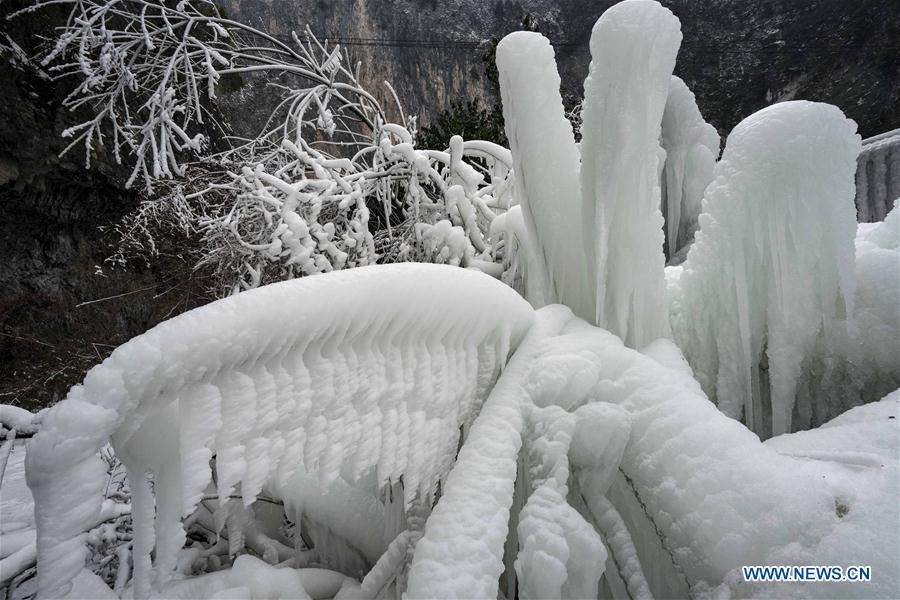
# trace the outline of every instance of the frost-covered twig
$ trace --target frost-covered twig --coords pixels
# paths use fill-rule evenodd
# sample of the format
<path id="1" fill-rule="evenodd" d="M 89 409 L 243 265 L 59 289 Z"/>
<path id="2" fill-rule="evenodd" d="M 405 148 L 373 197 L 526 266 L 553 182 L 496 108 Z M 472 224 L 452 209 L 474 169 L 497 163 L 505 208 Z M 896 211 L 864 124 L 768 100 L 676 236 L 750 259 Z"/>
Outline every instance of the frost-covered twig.
<path id="1" fill-rule="evenodd" d="M 184 176 L 188 161 L 208 154 L 210 132 L 224 131 L 211 102 L 216 96 L 216 87 L 223 76 L 270 72 L 288 76 L 300 84 L 291 89 L 269 123 L 273 126 L 255 139 L 223 153 L 253 151 L 279 145 L 282 138 L 296 139 L 307 135 L 307 129 L 326 132 L 330 138 L 338 130 L 351 130 L 350 140 L 368 130 L 368 138 L 386 118 L 376 99 L 359 85 L 354 72 L 345 66 L 341 47 L 319 42 L 308 30 L 290 45 L 260 30 L 221 16 L 215 4 L 207 0 L 180 1 L 175 5 L 144 0 L 55 0 L 38 3 L 27 10 L 55 4 L 71 4 L 71 11 L 52 48 L 44 56 L 41 64 L 57 77 L 77 76 L 79 83 L 63 102 L 69 110 L 87 109 L 91 117 L 65 130 L 64 136 L 73 139 L 64 152 L 82 145 L 88 165 L 98 146 L 107 146 L 118 163 L 128 156 L 133 163 L 128 185 L 140 180 L 149 187 L 154 180 Z"/>
<path id="2" fill-rule="evenodd" d="M 216 292 L 237 291 L 279 280 L 380 262 L 420 260 L 480 268 L 500 260 L 500 246 L 490 238 L 490 222 L 510 206 L 510 151 L 489 142 L 450 139 L 448 149 L 420 149 L 415 146 L 416 118 L 406 116 L 392 87 L 386 84 L 402 122 L 391 123 L 375 96 L 359 83 L 359 73 L 341 47 L 318 40 L 308 28 L 289 42 L 220 15 L 208 0 L 181 1 L 174 6 L 145 0 L 57 0 L 35 5 L 71 4 L 71 15 L 42 61 L 57 77 L 74 75 L 79 83 L 66 99 L 65 106 L 89 117 L 65 131 L 73 146 L 83 145 L 87 164 L 100 144 L 111 150 L 116 161 L 131 163 L 130 185 L 140 180 L 145 184 L 145 201 L 115 229 L 122 243 L 111 259 L 119 264 L 134 256 L 157 257 L 160 239 L 170 234 L 192 240 L 189 263 L 212 274 Z M 284 83 L 273 86 L 281 99 L 258 135 L 247 140 L 227 136 L 213 102 L 220 77 L 278 73 Z"/>

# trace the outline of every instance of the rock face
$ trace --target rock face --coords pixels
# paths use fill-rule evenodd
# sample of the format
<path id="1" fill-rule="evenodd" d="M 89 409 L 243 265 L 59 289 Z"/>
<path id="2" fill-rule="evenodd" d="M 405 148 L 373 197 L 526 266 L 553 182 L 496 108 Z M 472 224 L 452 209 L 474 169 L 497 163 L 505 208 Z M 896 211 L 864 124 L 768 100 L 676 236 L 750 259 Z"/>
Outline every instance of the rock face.
<path id="1" fill-rule="evenodd" d="M 72 82 L 54 82 L 34 71 L 0 29 L 0 182 L 0 401 L 36 408 L 59 399 L 71 385 L 82 379 L 86 369 L 97 363 L 117 345 L 162 320 L 171 310 L 174 314 L 197 302 L 198 298 L 184 302 L 183 285 L 190 276 L 190 266 L 166 258 L 151 267 L 114 271 L 103 262 L 113 251 L 114 235 L 99 228 L 113 225 L 136 204 L 135 194 L 123 189 L 128 172 L 100 153 L 89 170 L 84 170 L 82 150 L 59 157 L 66 144 L 60 134 L 74 119 L 60 105 Z M 6 11 L 20 8 L 30 0 L 10 0 L 0 11 L 0 24 L 27 54 L 33 51 L 32 41 L 58 22 L 59 12 L 36 13 L 11 25 L 5 19 Z"/>
<path id="2" fill-rule="evenodd" d="M 743 118 L 771 103 L 797 98 L 836 104 L 859 125 L 864 138 L 900 125 L 900 63 L 894 59 L 900 51 L 900 11 L 895 0 L 816 0 L 801 2 L 790 0 L 661 0 L 681 21 L 684 38 L 675 71 L 694 92 L 703 115 L 724 136 Z M 565 95 L 579 97 L 589 61 L 587 45 L 592 25 L 614 0 L 308 0 L 224 0 L 221 4 L 228 15 L 286 38 L 308 25 L 319 36 L 342 40 L 354 59 L 362 62 L 364 84 L 386 99 L 382 81 L 392 82 L 405 106 L 425 123 L 453 100 L 472 98 L 495 100 L 496 91 L 485 75 L 484 55 L 492 53 L 489 41 L 521 28 L 523 18 L 530 15 L 555 45 Z"/>

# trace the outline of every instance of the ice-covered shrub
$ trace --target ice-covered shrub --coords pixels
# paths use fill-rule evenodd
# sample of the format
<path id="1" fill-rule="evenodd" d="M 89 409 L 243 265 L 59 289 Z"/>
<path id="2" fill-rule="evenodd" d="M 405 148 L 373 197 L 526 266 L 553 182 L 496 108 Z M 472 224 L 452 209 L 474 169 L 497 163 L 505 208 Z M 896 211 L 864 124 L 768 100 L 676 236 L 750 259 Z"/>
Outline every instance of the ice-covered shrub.
<path id="1" fill-rule="evenodd" d="M 434 150 L 416 147 L 416 118 L 406 117 L 397 100 L 398 123 L 392 123 L 376 98 L 359 84 L 359 74 L 342 47 L 319 41 L 308 29 L 287 43 L 257 29 L 221 16 L 213 2 L 198 0 L 174 4 L 112 0 L 68 0 L 73 12 L 43 62 L 59 77 L 74 75 L 79 83 L 64 102 L 69 109 L 86 109 L 91 118 L 68 129 L 64 135 L 74 138 L 66 151 L 82 145 L 87 163 L 100 148 L 132 167 L 128 185 L 144 185 L 145 202 L 115 228 L 121 244 L 111 260 L 121 263 L 135 256 L 152 257 L 158 252 L 157 237 L 172 233 L 189 240 L 187 253 L 197 266 L 211 273 L 216 294 L 251 288 L 265 283 L 382 261 L 437 260 L 499 271 L 490 264 L 502 261 L 502 249 L 489 238 L 490 220 L 510 205 L 507 182 L 510 166 L 508 151 L 493 143 L 447 138 Z M 217 86 L 224 77 L 282 75 L 287 83 L 272 87 L 281 100 L 261 132 L 248 140 L 227 137 L 215 102 Z M 447 256 L 440 248 L 451 248 L 420 234 L 446 220 L 465 231 L 465 243 Z"/>
<path id="2" fill-rule="evenodd" d="M 439 481 L 448 474 L 459 440 L 459 427 L 469 427 L 510 352 L 521 340 L 533 317 L 531 308 L 508 287 L 480 273 L 447 267 L 408 264 L 365 268 L 268 286 L 221 300 L 167 321 L 119 348 L 46 416 L 27 457 L 28 482 L 34 494 L 38 541 L 38 584 L 41 597 L 54 597 L 83 567 L 84 532 L 97 513 L 97 474 L 106 470 L 93 455 L 109 438 L 128 471 L 134 515 L 134 595 L 146 598 L 152 585 L 160 590 L 173 575 L 186 535 L 180 519 L 194 512 L 211 483 L 223 507 L 213 515 L 219 531 L 227 524 L 232 554 L 241 549 L 240 522 L 231 517 L 234 510 L 251 506 L 266 485 L 279 490 L 301 466 L 316 475 L 323 488 L 339 478 L 360 486 L 377 499 L 384 488 L 398 483 L 402 513 L 416 500 L 430 508 Z M 284 308 L 303 302 L 304 310 L 286 319 Z M 244 502 L 224 502 L 234 494 Z"/>

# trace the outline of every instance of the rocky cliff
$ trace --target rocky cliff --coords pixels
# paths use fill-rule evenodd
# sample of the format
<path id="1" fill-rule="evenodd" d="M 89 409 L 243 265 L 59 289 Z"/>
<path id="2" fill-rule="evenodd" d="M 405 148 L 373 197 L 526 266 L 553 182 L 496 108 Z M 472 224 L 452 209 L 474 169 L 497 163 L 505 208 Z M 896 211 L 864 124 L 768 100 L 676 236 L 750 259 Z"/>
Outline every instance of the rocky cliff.
<path id="1" fill-rule="evenodd" d="M 900 4 L 893 0 L 704 0 L 660 0 L 681 19 L 684 38 L 675 72 L 695 91 L 701 109 L 724 137 L 742 118 L 775 101 L 799 98 L 834 103 L 859 123 L 864 138 L 900 126 Z M 307 24 L 318 36 L 341 40 L 355 60 L 362 61 L 364 81 L 371 90 L 383 90 L 383 80 L 392 82 L 407 109 L 419 115 L 424 123 L 454 100 L 473 98 L 493 100 L 495 92 L 485 75 L 484 56 L 491 51 L 489 42 L 521 27 L 522 19 L 529 15 L 556 46 L 564 88 L 569 95 L 578 95 L 590 61 L 587 45 L 593 24 L 613 0 L 223 0 L 222 5 L 229 15 L 286 38 L 292 30 L 301 31 Z"/>

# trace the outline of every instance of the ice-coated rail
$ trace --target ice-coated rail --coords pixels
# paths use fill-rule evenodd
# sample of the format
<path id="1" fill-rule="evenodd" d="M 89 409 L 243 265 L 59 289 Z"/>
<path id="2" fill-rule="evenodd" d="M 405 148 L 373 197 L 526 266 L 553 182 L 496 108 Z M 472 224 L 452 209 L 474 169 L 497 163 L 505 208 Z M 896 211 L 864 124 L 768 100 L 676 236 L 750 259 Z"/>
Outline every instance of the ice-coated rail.
<path id="1" fill-rule="evenodd" d="M 185 540 L 181 519 L 192 512 L 213 477 L 208 461 L 216 455 L 216 482 L 221 498 L 237 492 L 250 505 L 267 481 L 285 481 L 300 464 L 325 483 L 375 470 L 377 487 L 402 478 L 407 503 L 417 494 L 428 498 L 451 465 L 457 449 L 460 425 L 472 420 L 510 354 L 530 327 L 534 310 L 510 288 L 479 272 L 439 265 L 399 264 L 356 269 L 269 285 L 215 302 L 171 319 L 120 347 L 48 413 L 26 456 L 27 480 L 34 495 L 37 531 L 39 596 L 59 597 L 84 564 L 84 533 L 99 511 L 103 466 L 94 454 L 110 439 L 129 473 L 134 505 L 135 597 L 145 596 L 166 583 Z"/>

